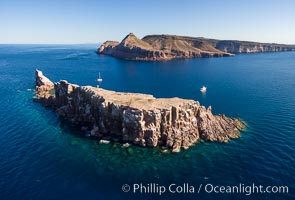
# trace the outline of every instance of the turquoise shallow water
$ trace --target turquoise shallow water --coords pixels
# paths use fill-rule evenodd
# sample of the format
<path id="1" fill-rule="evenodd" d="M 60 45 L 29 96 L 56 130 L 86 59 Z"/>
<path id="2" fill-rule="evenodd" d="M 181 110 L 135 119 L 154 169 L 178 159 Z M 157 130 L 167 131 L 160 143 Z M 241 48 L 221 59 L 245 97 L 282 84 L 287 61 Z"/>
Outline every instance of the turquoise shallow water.
<path id="1" fill-rule="evenodd" d="M 295 178 L 295 52 L 248 54 L 242 54 L 235 57 L 168 61 L 164 62 L 141 62 L 120 60 L 106 56 L 95 55 L 95 47 L 57 45 L 53 46 L 39 45 L 0 45 L 0 148 L 0 199 L 127 199 L 164 198 L 177 199 L 184 198 L 201 199 L 294 199 Z M 55 113 L 33 102 L 34 72 L 36 67 L 42 70 L 44 74 L 54 81 L 62 79 L 81 85 L 96 85 L 95 80 L 99 71 L 104 79 L 102 87 L 110 90 L 148 93 L 158 97 L 172 97 L 176 96 L 200 101 L 204 106 L 212 105 L 214 113 L 223 113 L 230 116 L 240 117 L 246 121 L 249 126 L 240 139 L 234 140 L 227 144 L 209 143 L 198 143 L 195 147 L 177 154 L 163 154 L 158 148 L 144 148 L 133 146 L 124 149 L 118 143 L 100 144 L 96 141 L 88 139 L 68 124 L 60 120 Z M 254 194 L 249 196 L 233 194 L 207 194 L 203 191 L 199 194 L 165 195 L 164 196 L 123 193 L 120 187 L 124 184 L 153 183 L 168 185 L 172 183 L 182 184 L 187 182 L 193 185 L 210 183 L 217 185 L 257 184 L 266 185 L 288 185 L 290 194 Z M 206 85 L 208 89 L 206 96 L 199 93 L 199 89 L 202 85 Z"/>

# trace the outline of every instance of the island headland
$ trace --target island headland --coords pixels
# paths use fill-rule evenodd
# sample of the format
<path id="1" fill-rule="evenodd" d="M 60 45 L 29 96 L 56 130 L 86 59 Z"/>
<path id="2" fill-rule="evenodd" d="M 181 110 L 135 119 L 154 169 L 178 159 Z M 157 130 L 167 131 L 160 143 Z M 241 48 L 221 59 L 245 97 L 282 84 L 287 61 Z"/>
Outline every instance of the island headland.
<path id="1" fill-rule="evenodd" d="M 201 37 L 193 37 L 170 35 L 150 35 L 146 36 L 141 39 L 137 38 L 133 33 L 129 33 L 121 42 L 115 41 L 106 41 L 98 48 L 97 53 L 100 54 L 110 55 L 118 58 L 130 60 L 159 61 L 181 58 L 191 58 L 216 57 L 233 56 L 238 53 L 274 52 L 285 51 L 295 51 L 295 45 L 290 45 L 270 43 L 263 43 L 243 41 L 233 40 L 225 40 L 209 39 Z"/>
<path id="2" fill-rule="evenodd" d="M 117 140 L 123 143 L 131 143 L 145 147 L 154 147 L 158 146 L 167 148 L 175 152 L 188 148 L 196 143 L 200 139 L 213 142 L 227 142 L 231 139 L 240 137 L 240 131 L 245 128 L 245 124 L 242 120 L 235 118 L 231 118 L 224 115 L 213 115 L 210 105 L 207 109 L 196 101 L 177 98 L 156 98 L 151 95 L 146 94 L 117 92 L 89 86 L 81 86 L 69 83 L 65 80 L 54 83 L 44 76 L 41 71 L 36 70 L 36 101 L 55 110 L 59 115 L 85 131 L 88 131 L 92 137 L 99 139 Z"/>

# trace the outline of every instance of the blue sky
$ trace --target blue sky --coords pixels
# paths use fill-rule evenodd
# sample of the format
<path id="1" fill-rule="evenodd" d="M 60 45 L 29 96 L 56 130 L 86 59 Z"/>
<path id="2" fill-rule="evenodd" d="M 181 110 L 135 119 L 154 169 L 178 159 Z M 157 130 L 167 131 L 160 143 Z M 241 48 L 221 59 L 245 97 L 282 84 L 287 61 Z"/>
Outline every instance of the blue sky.
<path id="1" fill-rule="evenodd" d="M 230 0 L 145 0 L 138 1 L 130 0 L 37 0 L 0 0 L 0 43 L 57 44 L 94 43 L 103 42 L 106 40 L 120 40 L 131 31 L 140 38 L 149 34 L 170 34 L 194 36 L 200 36 L 219 39 L 231 39 L 266 42 L 271 42 L 295 44 L 295 0 L 250 0 L 246 1 Z"/>

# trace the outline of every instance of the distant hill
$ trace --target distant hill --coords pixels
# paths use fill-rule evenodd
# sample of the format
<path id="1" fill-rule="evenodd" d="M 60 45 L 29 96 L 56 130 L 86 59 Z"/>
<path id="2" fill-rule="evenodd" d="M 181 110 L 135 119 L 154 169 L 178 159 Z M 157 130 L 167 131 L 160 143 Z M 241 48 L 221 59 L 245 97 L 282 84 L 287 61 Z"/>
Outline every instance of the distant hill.
<path id="1" fill-rule="evenodd" d="M 119 58 L 133 60 L 145 60 L 156 61 L 180 58 L 190 58 L 213 57 L 233 56 L 237 53 L 248 53 L 267 52 L 290 51 L 295 51 L 295 45 L 289 45 L 270 43 L 261 43 L 244 41 L 230 40 L 223 40 L 209 39 L 201 37 L 193 37 L 170 35 L 148 35 L 141 39 L 137 38 L 133 33 L 129 33 L 121 42 L 113 41 L 108 41 L 102 44 L 97 51 L 96 53 L 110 55 Z"/>

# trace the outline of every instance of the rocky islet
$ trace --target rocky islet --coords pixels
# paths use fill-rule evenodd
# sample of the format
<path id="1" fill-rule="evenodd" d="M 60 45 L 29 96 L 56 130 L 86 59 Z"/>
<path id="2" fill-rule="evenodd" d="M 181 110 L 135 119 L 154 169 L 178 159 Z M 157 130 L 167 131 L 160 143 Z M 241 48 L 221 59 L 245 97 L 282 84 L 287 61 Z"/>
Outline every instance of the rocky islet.
<path id="1" fill-rule="evenodd" d="M 241 119 L 227 117 L 224 115 L 213 115 L 210 105 L 207 109 L 196 101 L 177 98 L 156 98 L 151 95 L 134 93 L 117 92 L 89 86 L 82 86 L 71 84 L 64 80 L 54 83 L 44 76 L 41 71 L 36 70 L 36 101 L 55 110 L 60 116 L 75 124 L 84 130 L 90 131 L 90 135 L 98 139 L 111 138 L 119 139 L 123 143 L 131 143 L 145 147 L 166 147 L 174 152 L 178 152 L 182 149 L 187 149 L 196 143 L 198 139 L 214 142 L 227 142 L 231 139 L 240 137 L 240 131 L 245 128 L 245 124 Z M 101 143 L 105 143 L 104 139 Z"/>

